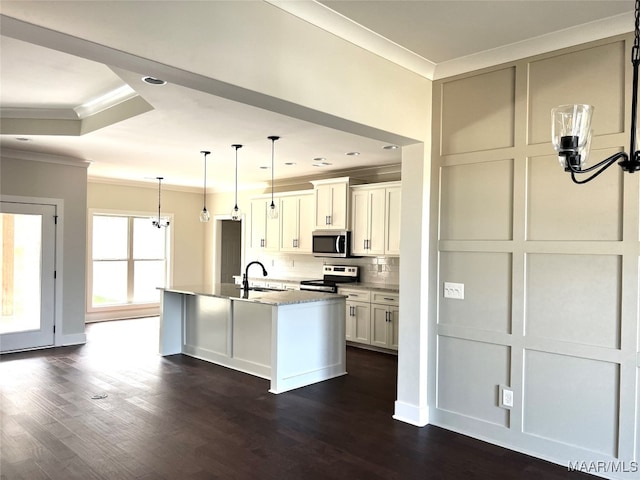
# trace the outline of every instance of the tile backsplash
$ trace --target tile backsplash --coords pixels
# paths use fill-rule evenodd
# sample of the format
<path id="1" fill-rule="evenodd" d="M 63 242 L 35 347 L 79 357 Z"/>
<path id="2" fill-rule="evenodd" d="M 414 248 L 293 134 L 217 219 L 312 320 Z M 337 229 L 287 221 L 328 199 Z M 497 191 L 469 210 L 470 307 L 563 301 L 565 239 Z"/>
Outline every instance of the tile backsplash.
<path id="1" fill-rule="evenodd" d="M 356 265 L 360 267 L 360 281 L 368 283 L 399 285 L 399 257 L 386 257 L 332 258 L 314 257 L 310 255 L 271 255 L 264 253 L 259 253 L 258 258 L 248 257 L 245 261 L 259 260 L 264 264 L 268 272 L 268 277 L 279 279 L 292 279 L 297 280 L 322 278 L 322 268 L 323 264 L 336 265 Z"/>

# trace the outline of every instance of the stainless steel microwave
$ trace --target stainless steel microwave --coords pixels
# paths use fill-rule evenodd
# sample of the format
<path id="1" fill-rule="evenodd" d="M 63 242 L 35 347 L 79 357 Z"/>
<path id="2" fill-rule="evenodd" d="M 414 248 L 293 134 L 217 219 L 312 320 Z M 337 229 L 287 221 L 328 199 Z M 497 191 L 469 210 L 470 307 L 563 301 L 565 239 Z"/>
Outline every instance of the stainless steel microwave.
<path id="1" fill-rule="evenodd" d="M 342 230 L 317 230 L 312 233 L 312 251 L 315 257 L 339 257 L 344 258 L 350 256 L 351 240 L 351 232 Z"/>

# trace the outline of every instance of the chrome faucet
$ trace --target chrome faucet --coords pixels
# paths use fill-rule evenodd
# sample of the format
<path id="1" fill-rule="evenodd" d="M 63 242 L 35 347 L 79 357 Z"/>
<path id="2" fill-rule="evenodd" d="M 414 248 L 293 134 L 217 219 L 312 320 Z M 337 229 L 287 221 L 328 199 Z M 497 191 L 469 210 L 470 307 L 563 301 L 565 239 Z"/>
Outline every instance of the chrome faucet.
<path id="1" fill-rule="evenodd" d="M 262 267 L 263 275 L 267 277 L 268 273 L 264 266 L 261 262 L 257 261 L 253 261 L 249 263 L 248 263 L 245 269 L 245 272 L 243 276 L 242 285 L 243 290 L 247 291 L 249 290 L 248 271 L 249 267 L 254 264 L 258 264 Z"/>

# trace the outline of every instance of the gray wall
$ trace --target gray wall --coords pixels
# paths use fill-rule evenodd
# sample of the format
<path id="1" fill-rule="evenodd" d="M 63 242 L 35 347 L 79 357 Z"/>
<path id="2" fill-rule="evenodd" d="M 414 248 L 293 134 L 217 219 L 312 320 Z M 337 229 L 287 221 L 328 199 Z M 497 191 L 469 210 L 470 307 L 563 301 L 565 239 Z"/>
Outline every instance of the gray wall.
<path id="1" fill-rule="evenodd" d="M 624 36 L 552 53 L 434 83 L 433 197 L 438 217 L 432 224 L 433 255 L 438 261 L 431 294 L 437 301 L 431 325 L 430 422 L 564 464 L 570 461 L 623 461 L 629 470 L 638 458 L 638 327 L 640 235 L 639 226 L 640 196 L 639 175 L 623 174 L 617 165 L 586 186 L 575 185 L 560 167 L 550 141 L 550 109 L 564 103 L 587 103 L 595 105 L 591 165 L 628 145 L 631 36 Z M 498 385 L 507 385 L 514 389 L 515 406 L 511 411 L 498 407 Z M 465 300 L 443 299 L 444 281 L 464 283 Z M 611 473 L 607 476 L 637 478 L 638 473 Z"/>
<path id="2" fill-rule="evenodd" d="M 59 199 L 64 201 L 63 217 L 57 228 L 63 228 L 63 245 L 62 276 L 57 286 L 63 288 L 62 318 L 57 320 L 62 327 L 63 343 L 76 343 L 84 341 L 85 303 L 86 214 L 87 202 L 87 165 L 74 159 L 67 159 L 65 164 L 63 159 L 51 157 L 47 162 L 44 155 L 23 153 L 17 158 L 8 151 L 2 151 L 0 158 L 0 194 L 5 195 Z"/>

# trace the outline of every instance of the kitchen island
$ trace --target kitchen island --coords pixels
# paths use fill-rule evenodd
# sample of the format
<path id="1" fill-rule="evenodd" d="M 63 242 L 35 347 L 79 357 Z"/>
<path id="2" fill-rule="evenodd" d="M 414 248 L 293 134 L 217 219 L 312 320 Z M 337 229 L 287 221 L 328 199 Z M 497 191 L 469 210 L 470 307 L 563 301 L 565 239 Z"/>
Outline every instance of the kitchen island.
<path id="1" fill-rule="evenodd" d="M 334 294 L 306 291 L 246 291 L 233 284 L 178 286 L 161 288 L 160 355 L 184 354 L 270 380 L 270 392 L 276 394 L 346 374 L 345 308 L 345 296 Z"/>

